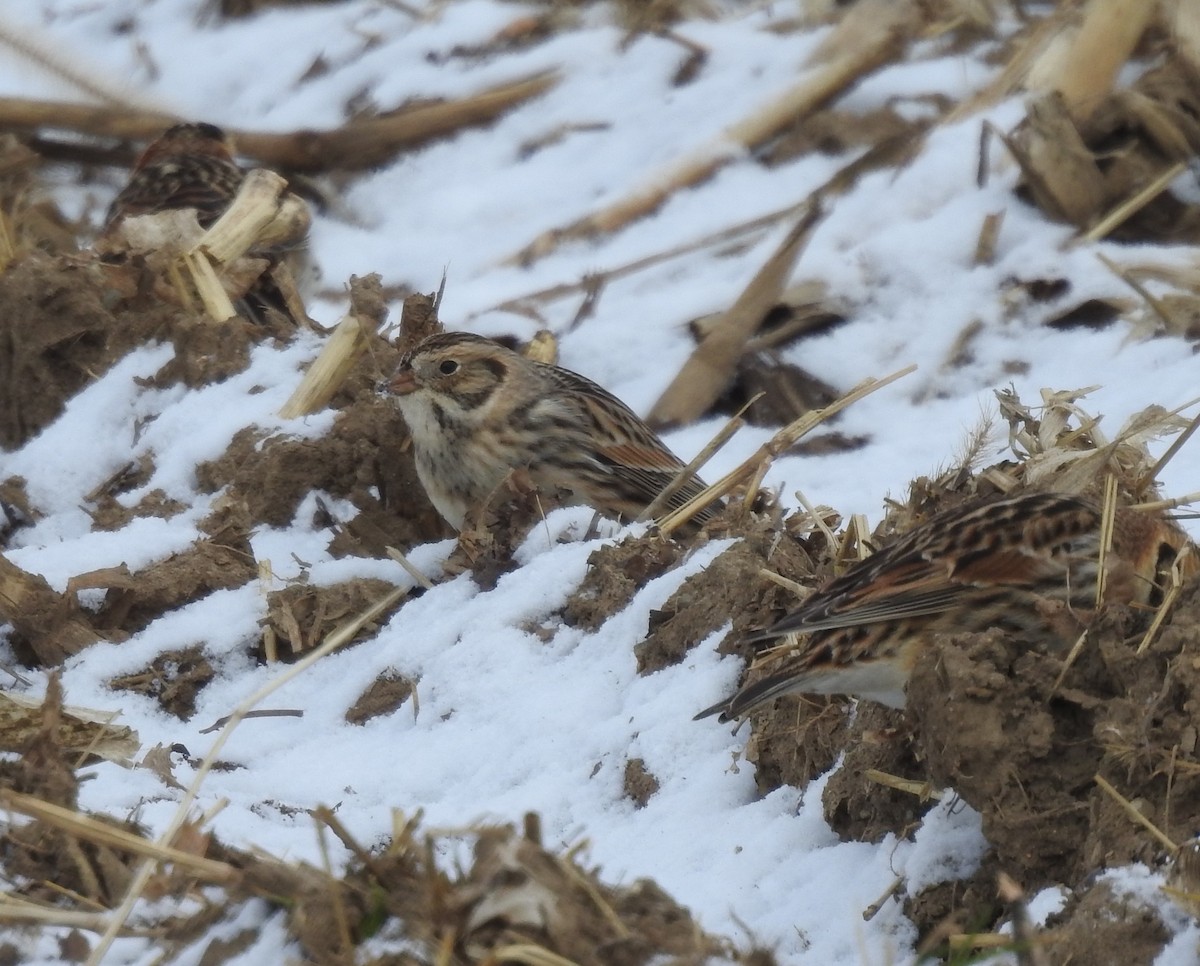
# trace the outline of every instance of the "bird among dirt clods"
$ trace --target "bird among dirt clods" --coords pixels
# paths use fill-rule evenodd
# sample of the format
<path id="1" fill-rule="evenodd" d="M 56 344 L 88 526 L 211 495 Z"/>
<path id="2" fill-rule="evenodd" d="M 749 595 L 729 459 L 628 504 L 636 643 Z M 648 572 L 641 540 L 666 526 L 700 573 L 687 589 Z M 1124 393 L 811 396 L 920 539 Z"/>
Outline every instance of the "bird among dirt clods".
<path id="1" fill-rule="evenodd" d="M 126 219 L 177 209 L 194 209 L 199 227 L 206 229 L 212 226 L 233 202 L 247 174 L 235 161 L 233 142 L 220 127 L 203 122 L 174 124 L 148 144 L 138 157 L 127 183 L 110 204 L 101 234 L 102 247 L 111 247 L 113 238 L 119 239 L 121 226 Z M 253 255 L 267 259 L 269 265 L 240 302 L 240 309 L 256 321 L 263 321 L 266 309 L 273 309 L 294 322 L 300 321 L 270 273 L 278 265 L 283 250 L 298 245 L 306 235 L 312 218 L 307 207 L 298 197 L 288 194 L 291 203 L 285 236 L 250 251 Z"/>
<path id="2" fill-rule="evenodd" d="M 1063 635 L 1046 604 L 1064 604 L 1072 624 L 1082 630 L 1095 607 L 1102 510 L 1088 498 L 1044 492 L 1027 492 L 945 510 L 817 590 L 798 608 L 750 641 L 762 641 L 798 634 L 807 635 L 798 645 L 776 648 L 762 657 L 765 674 L 697 715 L 697 719 L 720 713 L 722 721 L 740 718 L 777 697 L 788 693 L 847 694 L 903 709 L 907 681 L 918 656 L 934 635 L 1003 629 L 1030 641 L 1062 641 Z M 1187 536 L 1163 515 L 1117 508 L 1112 545 L 1105 559 L 1107 602 L 1154 604 L 1160 596 L 1160 576 L 1187 542 Z"/>
<path id="3" fill-rule="evenodd" d="M 230 205 L 244 178 L 244 173 L 234 160 L 232 143 L 220 128 L 206 123 L 183 123 L 172 126 L 146 146 L 136 161 L 129 180 L 110 205 L 105 220 L 105 232 L 125 218 L 172 209 L 195 208 L 200 227 L 210 227 Z"/>
<path id="4" fill-rule="evenodd" d="M 685 466 L 625 404 L 595 383 L 567 369 L 529 359 L 489 339 L 462 332 L 444 332 L 427 337 L 406 354 L 388 385 L 412 433 L 418 475 L 437 511 L 460 532 L 470 512 L 483 505 L 503 484 L 526 485 L 567 498 L 565 502 L 589 505 L 608 515 L 636 518 Z M 682 506 L 706 487 L 702 480 L 693 475 L 666 501 L 668 510 Z M 702 523 L 713 515 L 710 507 L 694 518 Z"/>

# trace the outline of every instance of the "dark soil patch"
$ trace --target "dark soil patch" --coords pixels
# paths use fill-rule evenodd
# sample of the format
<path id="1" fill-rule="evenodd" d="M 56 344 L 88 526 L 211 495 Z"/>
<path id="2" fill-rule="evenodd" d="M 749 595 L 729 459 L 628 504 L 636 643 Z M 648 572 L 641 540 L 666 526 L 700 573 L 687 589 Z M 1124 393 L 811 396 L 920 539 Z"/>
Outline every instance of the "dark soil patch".
<path id="1" fill-rule="evenodd" d="M 184 721 L 189 720 L 195 712 L 197 695 L 216 675 L 200 644 L 185 649 L 161 654 L 144 670 L 111 679 L 108 683 L 113 689 L 130 691 L 154 697 L 162 709 Z"/>
<path id="2" fill-rule="evenodd" d="M 629 538 L 600 548 L 589 555 L 587 572 L 584 579 L 563 608 L 562 619 L 568 625 L 591 631 L 597 629 L 610 617 L 624 608 L 636 593 L 650 581 L 664 574 L 679 562 L 684 549 L 677 543 L 650 534 L 643 537 Z"/>
<path id="3" fill-rule="evenodd" d="M 417 478 L 405 426 L 396 407 L 372 394 L 351 403 L 339 413 L 332 431 L 318 440 L 300 440 L 282 437 L 262 439 L 261 432 L 250 427 L 237 434 L 224 455 L 197 467 L 198 484 L 209 493 L 227 487 L 230 499 L 242 502 L 250 519 L 276 528 L 291 525 L 300 502 L 311 492 L 319 491 L 350 500 L 360 512 L 351 521 L 337 521 L 327 517 L 317 522 L 337 528 L 332 547 L 340 554 L 382 557 L 388 546 L 402 548 L 448 535 L 448 528 L 429 502 Z"/>
<path id="4" fill-rule="evenodd" d="M 657 778 L 647 770 L 644 760 L 640 757 L 627 760 L 624 772 L 624 792 L 627 797 L 632 800 L 637 808 L 644 808 L 651 798 L 659 791 L 661 786 Z"/>
<path id="5" fill-rule="evenodd" d="M 360 579 L 323 588 L 299 584 L 268 593 L 268 614 L 264 622 L 273 633 L 278 643 L 278 657 L 284 660 L 294 660 L 321 643 L 327 635 L 348 619 L 363 612 L 395 588 L 389 583 L 374 579 Z M 391 610 L 361 627 L 355 639 L 359 640 L 378 632 L 380 622 L 390 615 Z M 266 660 L 260 641 L 259 660 Z"/>
<path id="6" fill-rule="evenodd" d="M 346 721 L 351 724 L 361 725 L 374 718 L 389 715 L 401 707 L 415 691 L 415 683 L 409 678 L 390 673 L 378 677 L 345 714 Z"/>

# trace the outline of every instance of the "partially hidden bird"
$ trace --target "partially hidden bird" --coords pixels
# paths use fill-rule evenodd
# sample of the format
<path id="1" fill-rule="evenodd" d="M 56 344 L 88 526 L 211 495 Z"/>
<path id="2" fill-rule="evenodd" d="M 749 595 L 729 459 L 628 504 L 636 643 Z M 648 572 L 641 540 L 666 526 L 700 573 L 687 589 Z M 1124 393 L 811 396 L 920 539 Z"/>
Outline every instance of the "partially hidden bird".
<path id="1" fill-rule="evenodd" d="M 1095 608 L 1100 562 L 1102 509 L 1096 501 L 1077 495 L 1026 491 L 945 510 L 814 591 L 800 606 L 766 630 L 747 639 L 752 642 L 804 635 L 794 648 L 780 647 L 761 659 L 760 675 L 726 698 L 697 714 L 697 719 L 720 713 L 722 720 L 740 718 L 780 696 L 793 693 L 852 695 L 899 709 L 906 705 L 906 685 L 915 662 L 936 635 L 1003 629 L 1032 642 L 1060 643 L 1061 636 L 1044 603 L 1060 601 L 1079 619 L 1080 630 Z M 1181 529 L 1162 515 L 1118 507 L 1115 514 L 1111 548 L 1105 556 L 1105 602 L 1149 604 L 1160 596 L 1160 576 L 1188 540 Z"/>
<path id="2" fill-rule="evenodd" d="M 109 206 L 100 238 L 112 238 L 126 219 L 176 209 L 194 209 L 199 227 L 210 228 L 233 202 L 247 174 L 236 162 L 233 142 L 222 129 L 209 123 L 190 122 L 172 125 L 143 148 L 126 183 Z M 305 204 L 289 192 L 294 204 L 295 218 L 287 224 L 291 231 L 279 244 L 272 243 L 250 250 L 253 255 L 267 260 L 268 266 L 239 301 L 238 309 L 255 321 L 263 321 L 269 308 L 294 322 L 301 321 L 271 274 L 279 264 L 285 249 L 295 247 L 307 233 L 311 217 Z"/>

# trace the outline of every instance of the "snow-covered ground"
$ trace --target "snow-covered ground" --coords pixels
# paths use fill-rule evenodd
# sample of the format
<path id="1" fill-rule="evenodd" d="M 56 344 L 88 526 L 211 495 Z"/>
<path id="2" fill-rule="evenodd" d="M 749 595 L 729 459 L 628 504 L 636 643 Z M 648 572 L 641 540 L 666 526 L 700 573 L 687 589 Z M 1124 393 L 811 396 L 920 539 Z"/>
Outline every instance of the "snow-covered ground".
<path id="1" fill-rule="evenodd" d="M 853 966 L 908 960 L 916 933 L 894 898 L 868 923 L 860 914 L 902 874 L 909 892 L 971 871 L 986 847 L 972 810 L 936 808 L 910 842 L 840 843 L 822 819 L 821 782 L 757 798 L 751 767 L 737 760 L 747 735 L 691 716 L 733 685 L 740 668 L 715 653 L 720 634 L 698 645 L 681 665 L 639 678 L 632 653 L 652 610 L 726 546 L 713 542 L 643 589 L 596 633 L 551 624 L 549 636 L 531 634 L 574 591 L 596 544 L 546 539 L 587 525 L 586 511 L 556 512 L 519 551 L 524 566 L 484 593 L 463 575 L 406 604 L 372 641 L 331 656 L 272 696 L 272 706 L 304 709 L 304 716 L 246 721 L 222 755 L 247 767 L 208 776 L 197 806 L 230 800 L 212 824 L 221 839 L 319 863 L 317 834 L 300 810 L 339 802 L 339 818 L 364 843 L 386 837 L 394 808 L 446 827 L 540 812 L 548 844 L 590 840 L 590 856 L 610 882 L 651 875 L 713 931 L 774 946 L 782 962 Z M 368 272 L 430 292 L 448 272 L 443 321 L 486 334 L 532 335 L 540 322 L 493 308 L 506 300 L 638 259 L 802 200 L 848 159 L 812 154 L 772 170 L 745 156 L 617 234 L 567 244 L 525 269 L 506 260 L 531 240 L 630 192 L 792 83 L 826 29 L 772 31 L 803 4 L 728 4 L 719 20 L 687 22 L 678 31 L 710 51 L 694 82 L 671 86 L 684 50 L 668 39 L 642 35 L 626 46 L 605 5 L 580 5 L 578 24 L 526 49 L 476 58 L 453 53 L 483 43 L 528 10 L 499 0 L 411 3 L 429 16 L 371 0 L 270 12 L 240 22 L 198 19 L 203 4 L 164 0 L 39 0 L 2 9 L 9 23 L 30 23 L 70 61 L 182 116 L 255 131 L 338 126 L 355 95 L 387 110 L 413 97 L 456 97 L 553 67 L 562 82 L 487 128 L 465 131 L 352 180 L 337 214 L 317 216 L 310 244 L 326 292 Z M 981 122 L 1009 130 L 1023 114 L 1017 99 L 935 130 L 914 164 L 868 175 L 846 196 L 832 200 L 793 277 L 822 280 L 852 321 L 791 351 L 788 358 L 842 389 L 917 362 L 919 371 L 849 409 L 837 428 L 872 440 L 856 452 L 779 460 L 765 484 L 878 521 L 884 496 L 952 458 L 993 402 L 992 389 L 1013 384 L 1027 404 L 1044 388 L 1098 387 L 1085 404 L 1109 433 L 1151 402 L 1173 408 L 1200 394 L 1200 367 L 1189 346 L 1173 338 L 1137 339 L 1125 322 L 1097 332 L 1049 330 L 1037 320 L 1054 306 L 1016 307 L 1004 299 L 1008 280 L 1066 276 L 1074 286 L 1062 305 L 1131 293 L 1096 257 L 1184 264 L 1188 251 L 1103 244 L 1064 248 L 1070 232 L 1014 198 L 1017 169 L 996 149 L 985 188 L 975 184 Z M 286 348 L 258 347 L 246 372 L 205 389 L 145 390 L 134 381 L 161 367 L 171 348 L 147 345 L 79 395 L 55 424 L 17 453 L 0 454 L 0 478 L 21 474 L 44 519 L 16 536 L 10 559 L 62 589 L 74 574 L 124 562 L 133 569 L 187 547 L 215 497 L 197 493 L 193 470 L 248 424 L 299 437 L 328 432 L 333 414 L 286 422 L 275 415 L 321 344 L 307 335 Z M 180 743 L 199 756 L 214 740 L 202 730 L 280 672 L 250 658 L 266 608 L 262 586 L 217 592 L 166 616 L 121 645 L 97 644 L 66 665 L 67 703 L 119 710 L 145 746 Z M 705 249 L 608 283 L 589 319 L 567 332 L 582 295 L 544 304 L 541 324 L 561 333 L 561 359 L 646 413 L 692 349 L 687 321 L 729 306 L 789 229 L 784 221 L 736 249 Z M 963 100 L 995 75 L 980 54 L 942 53 L 936 40 L 919 43 L 905 62 L 868 78 L 839 102 L 846 110 L 919 112 L 931 93 Z M 252 546 L 283 581 L 305 560 L 316 584 L 374 575 L 407 587 L 413 580 L 393 561 L 332 560 L 307 502 L 290 528 L 257 532 Z M 218 671 L 187 724 L 165 715 L 151 699 L 108 690 L 103 681 L 144 667 L 160 651 L 200 643 Z M 123 502 L 157 488 L 190 507 L 172 520 L 138 520 L 119 532 L 92 532 L 82 495 L 143 452 L 154 454 L 155 476 Z M 81 806 L 165 828 L 180 796 L 152 772 L 101 765 L 81 788 Z M 351 727 L 343 714 L 369 684 L 389 669 L 420 680 L 420 706 Z M 24 63 L 0 62 L 0 94 L 65 97 L 63 84 Z M 1190 445 L 1163 472 L 1168 495 L 1200 490 L 1200 446 Z M 622 794 L 624 766 L 640 756 L 662 787 L 641 810 Z M 713 479 L 747 457 L 771 432 L 748 427 L 704 471 Z M 72 186 L 66 171 L 57 190 L 69 210 L 99 215 L 111 194 Z M 993 264 L 973 265 L 976 239 L 985 215 L 1005 212 Z M 686 459 L 713 435 L 717 419 L 675 431 L 667 440 Z M 278 930 L 265 928 L 242 963 L 281 962 Z M 961 330 L 981 322 L 967 365 L 944 364 Z M 142 940 L 122 940 L 110 961 L 151 962 L 155 951 Z M 451 547 L 448 542 L 414 549 L 411 561 L 433 575 Z M 332 298 L 309 306 L 316 318 L 332 324 L 346 306 Z M 32 963 L 57 957 L 51 933 L 26 951 Z M 521 146 L 570 127 L 562 138 L 527 156 Z M 1196 948 L 1195 926 L 1175 938 L 1176 952 Z M 329 70 L 306 74 L 318 56 Z"/>

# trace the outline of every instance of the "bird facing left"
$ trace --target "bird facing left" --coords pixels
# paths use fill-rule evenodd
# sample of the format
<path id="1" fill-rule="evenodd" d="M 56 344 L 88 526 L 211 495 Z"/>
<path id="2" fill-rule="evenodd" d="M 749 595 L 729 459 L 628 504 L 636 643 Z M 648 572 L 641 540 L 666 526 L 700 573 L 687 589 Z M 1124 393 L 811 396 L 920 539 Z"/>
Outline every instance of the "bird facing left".
<path id="1" fill-rule="evenodd" d="M 606 515 L 633 519 L 675 479 L 685 465 L 634 412 L 602 387 L 567 369 L 529 359 L 491 340 L 469 333 L 447 332 L 432 335 L 407 352 L 388 385 L 411 431 L 418 475 L 434 506 L 455 529 L 462 530 L 471 510 L 479 508 L 513 474 L 523 472 L 538 490 L 572 503 L 590 505 Z M 706 487 L 700 478 L 692 474 L 666 502 L 666 510 L 681 507 Z M 694 517 L 701 524 L 713 515 L 710 507 Z"/>

